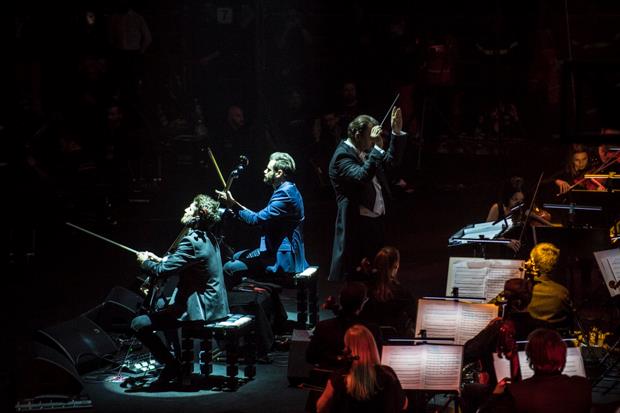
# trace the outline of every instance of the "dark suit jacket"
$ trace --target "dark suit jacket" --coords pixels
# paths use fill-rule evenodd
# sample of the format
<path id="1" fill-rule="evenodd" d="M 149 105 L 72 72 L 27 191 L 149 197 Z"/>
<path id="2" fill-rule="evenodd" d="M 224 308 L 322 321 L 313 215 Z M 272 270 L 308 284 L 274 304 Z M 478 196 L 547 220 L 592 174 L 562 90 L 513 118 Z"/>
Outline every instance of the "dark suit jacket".
<path id="1" fill-rule="evenodd" d="M 521 382 L 508 385 L 504 394 L 492 397 L 486 405 L 482 408 L 480 412 L 543 413 L 589 413 L 591 406 L 591 385 L 586 378 L 575 376 L 568 376 L 557 373 L 548 375 L 536 374 L 532 377 Z"/>
<path id="2" fill-rule="evenodd" d="M 402 157 L 406 139 L 406 135 L 397 136 L 392 133 L 388 149 L 382 154 L 374 147 L 366 157 L 365 162 L 360 159 L 355 149 L 348 145 L 343 141 L 338 145 L 332 157 L 329 167 L 330 180 L 335 192 L 338 206 L 335 228 L 331 265 L 329 277 L 329 281 L 339 281 L 343 279 L 345 271 L 357 265 L 351 253 L 351 246 L 352 242 L 361 240 L 352 229 L 359 227 L 358 223 L 360 204 L 371 210 L 374 206 L 375 192 L 372 180 L 376 175 L 381 185 L 384 200 L 390 199 L 389 186 L 383 170 L 397 166 Z"/>
<path id="3" fill-rule="evenodd" d="M 240 210 L 236 213 L 242 221 L 250 225 L 258 225 L 263 229 L 259 247 L 260 255 L 274 263 L 267 267 L 267 271 L 274 272 L 296 273 L 305 270 L 308 266 L 305 255 L 303 236 L 304 206 L 302 196 L 294 183 L 285 180 L 279 187 L 275 189 L 266 207 L 258 212 L 247 210 Z"/>
<path id="4" fill-rule="evenodd" d="M 228 300 L 224 282 L 219 246 L 211 234 L 201 230 L 190 230 L 188 234 L 182 238 L 175 251 L 168 255 L 160 262 L 149 260 L 145 261 L 143 267 L 150 273 L 159 278 L 167 277 L 171 275 L 178 275 L 179 281 L 168 306 L 178 312 L 178 318 L 183 321 L 213 320 L 225 317 L 229 312 Z"/>

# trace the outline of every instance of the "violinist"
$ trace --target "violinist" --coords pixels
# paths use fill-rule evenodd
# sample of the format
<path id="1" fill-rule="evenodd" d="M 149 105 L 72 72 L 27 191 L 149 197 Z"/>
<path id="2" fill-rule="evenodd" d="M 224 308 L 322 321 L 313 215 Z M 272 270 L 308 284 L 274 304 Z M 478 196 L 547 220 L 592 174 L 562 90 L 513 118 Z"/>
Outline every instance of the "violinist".
<path id="1" fill-rule="evenodd" d="M 517 176 L 513 176 L 502 183 L 498 192 L 497 202 L 491 205 L 486 220 L 488 222 L 501 221 L 511 215 L 515 228 L 523 223 L 525 216 L 530 218 L 528 222 L 531 225 L 552 225 L 549 221 L 550 215 L 541 209 L 534 207 L 530 215 L 525 204 L 524 181 L 522 177 Z M 505 233 L 503 238 L 511 242 L 504 245 L 517 253 L 521 247 L 521 242 L 518 234 L 513 231 L 509 230 Z M 499 252 L 500 257 L 506 253 Z"/>
<path id="2" fill-rule="evenodd" d="M 231 260 L 224 265 L 224 273 L 227 279 L 227 285 L 236 285 L 241 281 L 242 277 L 250 275 L 259 278 L 266 273 L 279 274 L 294 274 L 302 271 L 308 267 L 305 257 L 303 238 L 304 204 L 302 197 L 296 185 L 291 181 L 295 170 L 295 161 L 289 154 L 282 152 L 273 152 L 264 171 L 263 182 L 273 187 L 274 191 L 267 205 L 258 212 L 253 211 L 240 204 L 233 196 L 230 191 L 215 191 L 222 201 L 237 219 L 246 224 L 260 227 L 262 233 L 259 247 L 236 252 Z"/>
<path id="3" fill-rule="evenodd" d="M 524 181 L 522 177 L 514 176 L 502 184 L 498 196 L 498 201 L 492 205 L 487 216 L 486 222 L 492 222 L 503 219 L 512 212 L 511 210 L 524 202 L 524 193 L 523 191 Z"/>
<path id="4" fill-rule="evenodd" d="M 564 171 L 554 175 L 554 183 L 560 194 L 564 194 L 573 189 L 590 190 L 603 190 L 604 186 L 594 180 L 584 179 L 584 175 L 590 170 L 589 157 L 587 149 L 582 144 L 574 144 L 570 147 L 566 165 Z"/>

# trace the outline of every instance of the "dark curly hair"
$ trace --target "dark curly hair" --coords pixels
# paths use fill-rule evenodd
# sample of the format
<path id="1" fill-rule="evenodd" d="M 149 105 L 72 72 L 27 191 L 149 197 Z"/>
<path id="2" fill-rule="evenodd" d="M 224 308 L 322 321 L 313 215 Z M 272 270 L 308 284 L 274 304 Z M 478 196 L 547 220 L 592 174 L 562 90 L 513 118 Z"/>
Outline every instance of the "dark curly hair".
<path id="1" fill-rule="evenodd" d="M 193 200 L 196 206 L 198 214 L 197 216 L 198 220 L 194 225 L 194 227 L 202 229 L 207 229 L 221 220 L 221 218 L 218 210 L 220 203 L 207 195 L 199 194 Z"/>

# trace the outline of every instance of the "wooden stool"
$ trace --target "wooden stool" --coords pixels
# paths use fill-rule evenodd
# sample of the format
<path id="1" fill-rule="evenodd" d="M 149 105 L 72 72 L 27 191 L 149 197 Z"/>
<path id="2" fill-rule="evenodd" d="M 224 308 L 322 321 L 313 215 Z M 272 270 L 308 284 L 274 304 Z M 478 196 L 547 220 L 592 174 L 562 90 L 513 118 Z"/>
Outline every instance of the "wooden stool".
<path id="1" fill-rule="evenodd" d="M 261 280 L 279 285 L 283 288 L 291 288 L 296 289 L 297 313 L 297 319 L 295 325 L 295 329 L 305 329 L 315 326 L 319 320 L 318 293 L 318 266 L 311 266 L 303 271 L 295 274 L 287 273 L 268 273 L 263 276 Z"/>
<path id="2" fill-rule="evenodd" d="M 223 344 L 226 355 L 226 376 L 223 383 L 226 388 L 236 390 L 240 383 L 252 379 L 256 374 L 256 353 L 254 316 L 239 314 L 229 314 L 226 319 L 211 323 L 199 322 L 190 322 L 182 327 L 182 354 L 181 354 L 183 385 L 191 384 L 195 358 L 194 345 L 193 339 L 200 339 L 199 359 L 200 367 L 200 372 L 203 378 L 212 378 L 213 368 L 212 352 L 214 339 Z M 244 372 L 245 380 L 237 379 L 239 358 L 243 354 L 245 367 Z"/>

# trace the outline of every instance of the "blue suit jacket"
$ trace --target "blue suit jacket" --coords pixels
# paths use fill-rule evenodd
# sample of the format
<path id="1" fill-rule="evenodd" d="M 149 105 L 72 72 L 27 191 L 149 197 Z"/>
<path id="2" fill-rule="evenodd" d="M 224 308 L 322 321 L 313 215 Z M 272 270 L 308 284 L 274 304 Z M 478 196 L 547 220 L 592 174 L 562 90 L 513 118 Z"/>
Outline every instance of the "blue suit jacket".
<path id="1" fill-rule="evenodd" d="M 293 273 L 300 272 L 307 268 L 308 264 L 305 258 L 303 239 L 304 206 L 302 196 L 294 183 L 286 181 L 275 189 L 266 207 L 257 212 L 249 210 L 240 210 L 236 213 L 242 221 L 250 225 L 260 225 L 262 232 L 259 250 L 261 256 L 268 260 L 275 258 L 275 262 L 268 261 L 267 271 Z"/>

